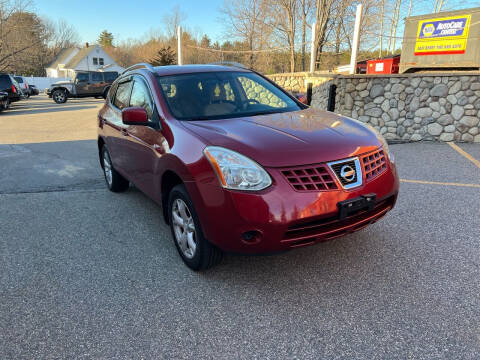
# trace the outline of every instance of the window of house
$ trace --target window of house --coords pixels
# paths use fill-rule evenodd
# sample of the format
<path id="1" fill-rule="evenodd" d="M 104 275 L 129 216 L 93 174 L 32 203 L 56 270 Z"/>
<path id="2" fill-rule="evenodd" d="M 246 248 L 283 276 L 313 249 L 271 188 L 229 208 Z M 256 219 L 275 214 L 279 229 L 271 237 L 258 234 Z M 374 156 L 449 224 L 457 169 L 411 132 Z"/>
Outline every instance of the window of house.
<path id="1" fill-rule="evenodd" d="M 130 81 L 119 83 L 116 93 L 114 101 L 114 105 L 121 110 L 127 107 L 128 107 L 129 102 L 130 98 L 131 86 L 132 82 Z"/>
<path id="2" fill-rule="evenodd" d="M 98 65 L 98 58 L 94 57 L 93 59 L 93 63 L 94 65 Z"/>
<path id="3" fill-rule="evenodd" d="M 99 65 L 104 65 L 104 58 L 99 58 Z"/>

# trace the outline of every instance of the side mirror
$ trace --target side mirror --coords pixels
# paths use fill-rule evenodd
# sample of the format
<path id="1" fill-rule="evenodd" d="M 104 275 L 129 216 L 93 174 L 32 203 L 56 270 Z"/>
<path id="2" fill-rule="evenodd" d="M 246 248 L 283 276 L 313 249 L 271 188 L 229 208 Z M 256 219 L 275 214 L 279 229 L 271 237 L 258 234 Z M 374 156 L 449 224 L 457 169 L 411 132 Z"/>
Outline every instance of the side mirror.
<path id="1" fill-rule="evenodd" d="M 128 125 L 142 125 L 144 126 L 149 125 L 146 111 L 144 108 L 140 107 L 129 107 L 122 110 L 122 120 L 123 124 Z"/>

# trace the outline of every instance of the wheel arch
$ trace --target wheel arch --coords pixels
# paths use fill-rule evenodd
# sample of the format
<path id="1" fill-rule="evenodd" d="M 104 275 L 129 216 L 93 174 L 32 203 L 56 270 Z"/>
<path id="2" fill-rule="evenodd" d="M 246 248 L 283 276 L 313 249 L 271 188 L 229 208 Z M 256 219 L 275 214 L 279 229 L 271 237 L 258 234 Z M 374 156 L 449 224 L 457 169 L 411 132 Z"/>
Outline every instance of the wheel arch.
<path id="1" fill-rule="evenodd" d="M 51 90 L 51 94 L 53 94 L 53 92 L 57 90 L 61 90 L 66 91 L 64 92 L 68 95 L 66 96 L 70 96 L 71 93 L 70 92 L 67 88 L 60 86 L 61 87 L 56 87 Z"/>
<path id="2" fill-rule="evenodd" d="M 105 143 L 105 140 L 100 136 L 99 135 L 97 142 L 98 149 L 98 153 L 100 164 L 103 170 L 103 164 L 101 151 Z"/>
<path id="3" fill-rule="evenodd" d="M 168 214 L 168 200 L 170 192 L 174 187 L 180 184 L 184 184 L 184 183 L 180 176 L 175 172 L 171 170 L 168 170 L 163 173 L 161 180 L 161 197 L 162 209 L 165 222 L 169 225 Z"/>

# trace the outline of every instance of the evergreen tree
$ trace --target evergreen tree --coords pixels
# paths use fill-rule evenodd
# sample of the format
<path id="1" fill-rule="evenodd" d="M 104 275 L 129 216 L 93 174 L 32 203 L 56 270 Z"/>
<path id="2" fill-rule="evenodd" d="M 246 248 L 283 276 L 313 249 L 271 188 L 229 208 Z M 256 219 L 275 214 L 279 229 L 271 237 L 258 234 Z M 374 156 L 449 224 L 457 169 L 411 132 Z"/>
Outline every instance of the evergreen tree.
<path id="1" fill-rule="evenodd" d="M 167 65 L 176 64 L 176 55 L 169 45 L 168 47 L 164 47 L 160 49 L 157 53 L 156 57 L 150 61 L 151 65 L 154 66 L 162 66 Z"/>
<path id="2" fill-rule="evenodd" d="M 113 45 L 113 38 L 114 40 L 113 34 L 107 31 L 108 30 L 103 30 L 99 36 L 98 40 L 96 41 L 103 47 L 112 47 Z"/>

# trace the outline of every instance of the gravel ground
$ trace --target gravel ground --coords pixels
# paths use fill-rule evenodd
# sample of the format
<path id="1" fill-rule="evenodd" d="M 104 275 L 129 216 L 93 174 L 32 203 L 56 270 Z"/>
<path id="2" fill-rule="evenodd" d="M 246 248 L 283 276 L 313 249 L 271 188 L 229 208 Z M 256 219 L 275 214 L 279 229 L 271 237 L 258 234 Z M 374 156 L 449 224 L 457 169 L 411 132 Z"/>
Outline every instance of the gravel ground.
<path id="1" fill-rule="evenodd" d="M 226 256 L 221 265 L 207 272 L 195 273 L 184 266 L 176 252 L 169 230 L 163 222 L 160 208 L 133 187 L 122 195 L 106 191 L 99 168 L 94 140 L 0 146 L 0 358 L 5 359 L 72 359 L 90 358 L 261 359 L 478 359 L 480 355 L 480 216 L 480 188 L 402 183 L 397 207 L 381 221 L 357 233 L 329 242 L 272 256 Z M 418 143 L 391 146 L 403 179 L 480 184 L 480 169 L 445 144 Z M 461 145 L 463 149 L 479 159 L 480 145 Z"/>

